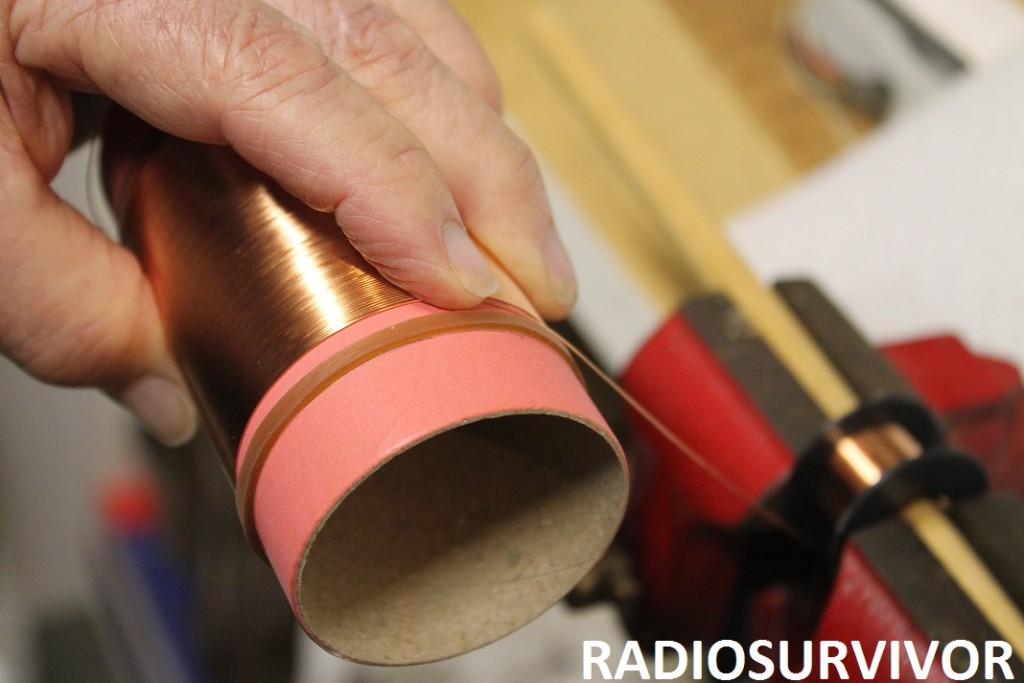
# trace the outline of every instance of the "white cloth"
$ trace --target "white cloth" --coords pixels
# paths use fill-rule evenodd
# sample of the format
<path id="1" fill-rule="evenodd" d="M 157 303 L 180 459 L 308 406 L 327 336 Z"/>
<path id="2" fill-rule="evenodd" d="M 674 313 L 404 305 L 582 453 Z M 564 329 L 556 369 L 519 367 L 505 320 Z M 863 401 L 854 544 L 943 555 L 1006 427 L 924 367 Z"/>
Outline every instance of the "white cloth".
<path id="1" fill-rule="evenodd" d="M 955 332 L 975 348 L 1024 363 L 1024 110 L 1024 50 L 1016 50 L 1005 62 L 961 80 L 923 108 L 910 112 L 776 197 L 729 221 L 730 232 L 740 251 L 766 282 L 785 276 L 810 276 L 845 309 L 871 340 L 886 341 L 945 331 Z"/>

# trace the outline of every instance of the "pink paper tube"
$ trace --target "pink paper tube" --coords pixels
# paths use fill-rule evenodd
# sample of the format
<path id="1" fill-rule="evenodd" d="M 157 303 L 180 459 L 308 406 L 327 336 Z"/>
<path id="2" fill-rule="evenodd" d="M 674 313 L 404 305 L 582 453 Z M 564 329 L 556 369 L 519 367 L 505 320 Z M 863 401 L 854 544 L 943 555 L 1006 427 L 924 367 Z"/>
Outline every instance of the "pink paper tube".
<path id="1" fill-rule="evenodd" d="M 327 651 L 359 662 L 406 665 L 454 656 L 493 641 L 538 616 L 571 589 L 608 547 L 622 517 L 628 486 L 621 448 L 588 397 L 563 346 L 544 325 L 517 308 L 496 300 L 471 311 L 447 311 L 419 302 L 381 278 L 353 250 L 329 217 L 304 207 L 224 149 L 183 142 L 123 126 L 108 128 L 104 153 L 105 183 L 127 242 L 134 247 L 153 283 L 171 346 L 235 485 L 240 514 L 250 538 L 271 563 L 304 630 Z"/>

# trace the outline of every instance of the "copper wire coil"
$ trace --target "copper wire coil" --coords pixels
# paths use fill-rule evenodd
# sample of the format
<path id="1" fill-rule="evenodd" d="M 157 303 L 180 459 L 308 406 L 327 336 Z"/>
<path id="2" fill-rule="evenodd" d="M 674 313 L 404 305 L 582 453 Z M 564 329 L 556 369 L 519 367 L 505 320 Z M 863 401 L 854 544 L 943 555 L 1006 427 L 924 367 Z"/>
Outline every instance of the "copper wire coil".
<path id="1" fill-rule="evenodd" d="M 351 246 L 331 216 L 310 210 L 229 151 L 162 136 L 135 123 L 108 127 L 104 148 L 103 178 L 125 241 L 134 249 L 151 280 L 170 346 L 233 480 L 244 529 L 275 571 L 301 625 L 317 643 L 334 654 L 373 664 L 410 664 L 452 656 L 483 645 L 532 620 L 571 589 L 608 546 L 623 515 L 629 484 L 621 449 L 588 395 L 561 339 L 522 309 L 530 305 L 510 281 L 501 301 L 490 301 L 470 311 L 445 311 L 419 301 L 382 278 Z"/>
<path id="2" fill-rule="evenodd" d="M 143 139 L 107 146 L 105 167 L 116 168 L 108 188 L 123 229 L 123 240 L 134 249 L 151 279 L 166 327 L 174 330 L 170 344 L 229 473 L 235 472 L 235 454 L 245 425 L 261 397 L 288 366 L 326 337 L 367 316 L 414 300 L 410 295 L 382 278 L 351 246 L 330 215 L 311 210 L 225 148 L 205 146 L 152 132 Z"/>

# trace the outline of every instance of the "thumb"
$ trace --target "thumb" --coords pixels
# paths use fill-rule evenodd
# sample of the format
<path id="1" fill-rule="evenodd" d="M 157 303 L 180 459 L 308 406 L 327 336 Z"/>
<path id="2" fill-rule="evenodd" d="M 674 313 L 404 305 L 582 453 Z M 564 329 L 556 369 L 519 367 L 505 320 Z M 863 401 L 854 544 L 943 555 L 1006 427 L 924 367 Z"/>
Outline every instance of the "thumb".
<path id="1" fill-rule="evenodd" d="M 0 146 L 0 158 L 7 171 L 0 175 L 0 288 L 0 350 L 31 374 L 44 381 L 62 385 L 96 385 L 126 405 L 158 440 L 172 446 L 185 442 L 196 430 L 196 412 L 166 347 L 153 294 L 134 255 L 113 242 L 75 210 L 52 192 L 30 161 L 9 146 Z"/>

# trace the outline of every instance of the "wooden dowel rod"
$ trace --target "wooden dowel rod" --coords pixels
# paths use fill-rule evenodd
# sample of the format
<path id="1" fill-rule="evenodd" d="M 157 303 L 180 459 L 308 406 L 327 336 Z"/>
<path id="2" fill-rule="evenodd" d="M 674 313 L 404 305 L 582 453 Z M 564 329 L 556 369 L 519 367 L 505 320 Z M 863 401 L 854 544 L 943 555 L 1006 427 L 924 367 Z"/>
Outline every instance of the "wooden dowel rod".
<path id="1" fill-rule="evenodd" d="M 726 294 L 826 415 L 835 420 L 855 410 L 859 400 L 792 313 L 775 294 L 760 283 L 715 224 L 688 192 L 686 183 L 643 130 L 626 105 L 617 97 L 559 15 L 548 4 L 538 4 L 530 23 L 531 33 L 557 78 L 564 84 L 587 120 L 602 136 L 621 166 L 660 217 L 668 239 L 678 253 L 681 268 L 688 270 L 702 289 Z M 1000 635 L 1018 652 L 1024 652 L 1024 617 L 956 527 L 930 500 L 920 500 L 906 507 L 901 516 Z"/>
<path id="2" fill-rule="evenodd" d="M 830 418 L 845 415 L 857 406 L 856 398 L 793 315 L 773 292 L 763 287 L 724 238 L 720 230 L 687 191 L 687 186 L 661 152 L 644 133 L 627 107 L 615 94 L 587 58 L 586 53 L 552 10 L 545 5 L 538 5 L 531 27 L 544 52 L 593 126 L 602 133 L 625 173 L 632 179 L 662 220 L 666 237 L 677 252 L 683 267 L 704 291 L 717 291 L 729 295 L 734 304 L 777 352 L 798 381 Z"/>

